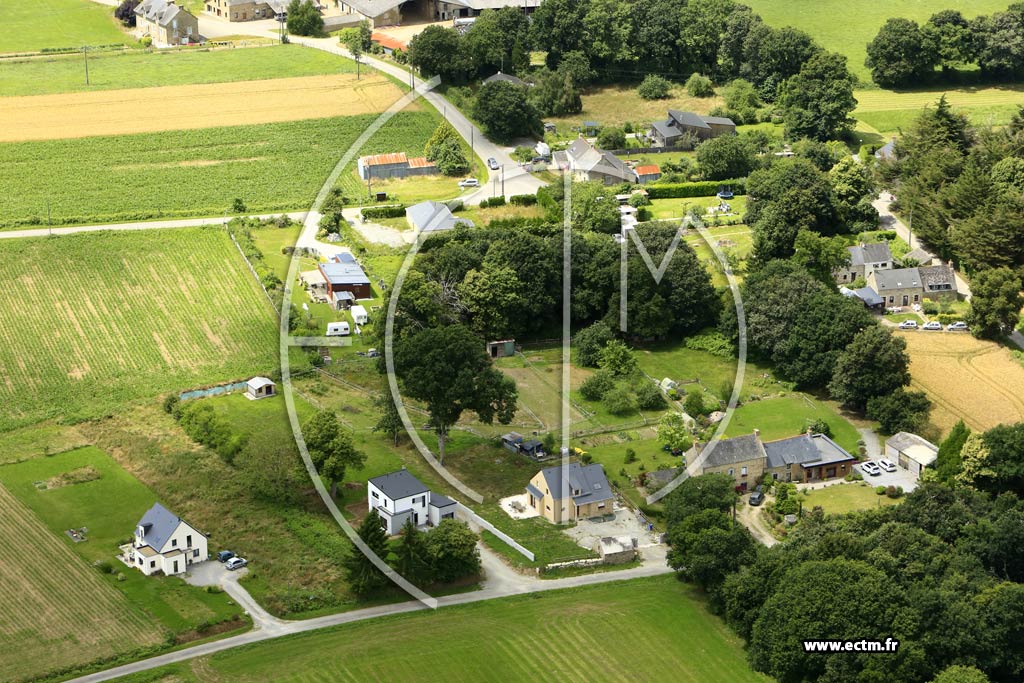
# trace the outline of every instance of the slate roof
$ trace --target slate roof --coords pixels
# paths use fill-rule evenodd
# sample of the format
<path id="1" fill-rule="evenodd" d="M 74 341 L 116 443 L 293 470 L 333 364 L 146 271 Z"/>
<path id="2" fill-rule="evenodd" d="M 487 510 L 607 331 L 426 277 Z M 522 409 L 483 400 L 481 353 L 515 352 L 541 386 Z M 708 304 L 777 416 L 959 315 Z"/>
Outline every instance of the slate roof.
<path id="1" fill-rule="evenodd" d="M 817 466 L 854 460 L 854 457 L 824 434 L 803 434 L 798 436 L 764 443 L 763 445 L 767 458 L 767 467 L 772 468 L 784 467 L 792 464 L 797 464 L 804 467 Z"/>
<path id="2" fill-rule="evenodd" d="M 333 261 L 319 264 L 319 268 L 327 281 L 332 284 L 370 284 L 370 281 L 361 267 L 356 262 L 339 262 Z"/>
<path id="3" fill-rule="evenodd" d="M 614 495 L 609 485 L 602 466 L 598 464 L 583 466 L 575 462 L 565 467 L 559 466 L 550 467 L 541 471 L 554 500 L 559 500 L 565 497 L 572 497 L 575 504 L 579 505 L 611 499 Z M 563 483 L 568 484 L 569 492 L 563 493 Z M 570 495 L 573 490 L 578 490 L 582 493 L 576 495 Z"/>
<path id="4" fill-rule="evenodd" d="M 429 492 L 428 488 L 406 469 L 400 470 L 369 479 L 370 483 L 392 500 L 397 500 Z"/>
<path id="5" fill-rule="evenodd" d="M 955 279 L 953 271 L 948 265 L 941 264 L 933 266 L 922 266 L 917 269 L 920 275 L 921 280 L 926 288 L 931 288 L 935 286 L 947 284 L 955 286 Z"/>
<path id="6" fill-rule="evenodd" d="M 711 445 L 704 446 L 702 450 L 707 449 L 710 453 L 702 465 L 706 467 L 715 467 L 731 465 L 742 462 L 763 458 L 765 454 L 759 438 L 753 434 L 745 435 L 721 440 Z"/>
<path id="7" fill-rule="evenodd" d="M 878 159 L 883 160 L 887 160 L 895 158 L 895 139 L 893 139 L 875 151 L 874 156 Z"/>
<path id="8" fill-rule="evenodd" d="M 565 151 L 565 157 L 577 170 L 589 173 L 595 172 L 613 176 L 629 182 L 636 182 L 638 176 L 623 161 L 611 153 L 598 149 L 582 138 L 576 138 Z"/>
<path id="9" fill-rule="evenodd" d="M 368 17 L 377 17 L 399 6 L 408 0 L 346 0 L 346 4 L 361 14 Z"/>
<path id="10" fill-rule="evenodd" d="M 660 134 L 663 138 L 668 139 L 681 136 L 682 135 L 682 131 L 674 126 L 671 120 L 665 121 L 654 121 L 652 124 L 652 128 Z"/>
<path id="11" fill-rule="evenodd" d="M 878 270 L 873 272 L 878 293 L 890 290 L 921 288 L 922 284 L 920 273 L 918 268 L 900 268 L 902 269 L 884 270 Z"/>
<path id="12" fill-rule="evenodd" d="M 705 123 L 709 124 L 724 125 L 728 125 L 735 126 L 735 122 L 731 119 L 726 117 L 706 116 L 701 117 Z"/>
<path id="13" fill-rule="evenodd" d="M 884 299 L 872 288 L 868 286 L 854 290 L 854 294 L 864 302 L 867 306 L 876 306 L 884 303 Z"/>
<path id="14" fill-rule="evenodd" d="M 436 507 L 441 508 L 456 504 L 454 500 L 441 494 L 430 492 L 430 505 Z"/>
<path id="15" fill-rule="evenodd" d="M 165 0 L 145 0 L 135 8 L 134 13 L 137 17 L 142 17 L 149 21 L 157 23 L 160 27 L 167 27 L 172 25 L 174 20 L 181 14 L 190 15 L 193 19 L 196 18 L 184 9 L 177 6 L 173 1 Z"/>
<path id="16" fill-rule="evenodd" d="M 157 502 L 144 514 L 137 526 L 143 527 L 143 539 L 145 543 L 159 552 L 182 522 L 183 521 L 158 502 Z"/>
<path id="17" fill-rule="evenodd" d="M 431 200 L 428 200 L 407 208 L 406 213 L 407 217 L 416 228 L 423 232 L 449 230 L 454 228 L 460 222 L 470 223 L 456 218 L 445 204 Z"/>
<path id="18" fill-rule="evenodd" d="M 877 243 L 851 246 L 847 248 L 850 255 L 850 264 L 853 266 L 861 266 L 870 263 L 874 263 L 892 261 L 892 255 L 888 243 Z"/>
<path id="19" fill-rule="evenodd" d="M 923 265 L 928 265 L 935 257 L 933 254 L 922 248 L 918 247 L 907 253 L 904 257 L 906 259 L 912 259 Z"/>
<path id="20" fill-rule="evenodd" d="M 679 125 L 689 127 L 701 129 L 710 129 L 710 126 L 706 123 L 704 118 L 692 112 L 686 112 L 669 109 L 668 113 L 670 120 L 675 122 Z"/>
<path id="21" fill-rule="evenodd" d="M 516 85 L 523 86 L 529 86 L 526 82 L 513 75 L 507 74 L 500 71 L 485 79 L 482 83 L 487 84 L 501 81 L 510 82 Z"/>

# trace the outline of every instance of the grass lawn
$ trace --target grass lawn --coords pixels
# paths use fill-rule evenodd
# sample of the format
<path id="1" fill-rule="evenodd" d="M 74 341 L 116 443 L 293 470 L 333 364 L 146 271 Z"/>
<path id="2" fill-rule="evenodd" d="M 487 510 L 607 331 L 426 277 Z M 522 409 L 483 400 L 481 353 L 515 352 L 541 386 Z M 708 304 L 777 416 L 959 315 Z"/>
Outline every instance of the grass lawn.
<path id="1" fill-rule="evenodd" d="M 624 681 L 663 679 L 670 670 L 672 680 L 691 683 L 741 683 L 770 680 L 748 668 L 740 641 L 721 621 L 710 614 L 695 590 L 670 575 L 489 601 L 363 622 L 224 652 L 193 664 L 185 663 L 119 681 L 136 683 L 173 680 L 190 683 L 200 680 L 193 671 L 202 671 L 202 681 L 278 681 L 292 683 L 317 680 L 483 681 L 585 679 Z"/>
<path id="2" fill-rule="evenodd" d="M 581 126 L 583 121 L 596 121 L 602 126 L 619 126 L 631 121 L 636 129 L 646 131 L 652 121 L 667 118 L 667 109 L 676 109 L 706 114 L 724 102 L 721 97 L 697 98 L 690 97 L 680 85 L 675 86 L 666 100 L 643 100 L 636 95 L 637 84 L 627 85 L 616 84 L 591 88 L 582 95 L 583 109 L 581 113 L 558 117 L 548 117 L 544 121 L 555 123 L 558 128 L 557 134 L 562 138 L 571 139 L 577 136 L 570 128 Z"/>
<path id="3" fill-rule="evenodd" d="M 703 218 L 708 225 L 712 224 L 713 216 L 706 212 L 708 207 L 717 207 L 723 201 L 717 197 L 697 197 L 690 198 L 652 199 L 649 208 L 653 219 L 667 219 L 672 218 L 681 219 L 690 207 L 695 205 L 701 207 Z M 720 219 L 726 221 L 735 221 L 741 219 L 746 212 L 747 198 L 744 194 L 725 201 L 731 208 L 731 214 L 721 215 Z M 746 226 L 722 226 L 726 227 L 734 227 L 738 229 L 747 230 Z"/>
<path id="4" fill-rule="evenodd" d="M 959 87 L 954 84 L 944 88 L 939 86 L 926 89 L 896 92 L 885 90 L 867 90 L 854 93 L 859 103 L 852 115 L 868 127 L 867 132 L 876 132 L 879 140 L 864 140 L 870 142 L 884 141 L 892 136 L 909 129 L 924 107 L 933 106 L 944 93 L 952 106 L 966 114 L 972 123 L 979 126 L 1002 125 L 1008 123 L 1013 115 L 1024 102 L 1024 86 L 1017 84 L 1006 84 L 991 86 Z"/>
<path id="5" fill-rule="evenodd" d="M 25 0 L 8 0 L 0 10 L 0 19 L 5 27 L 0 40 L 0 53 L 37 51 L 46 48 L 62 48 L 95 45 L 130 44 L 136 41 L 119 27 L 113 16 L 113 8 L 84 0 L 43 0 L 39 3 Z"/>
<path id="6" fill-rule="evenodd" d="M 951 7 L 961 11 L 969 19 L 980 14 L 989 14 L 1007 9 L 1005 0 L 974 0 L 969 3 L 951 3 L 947 0 L 893 0 L 882 5 L 866 0 L 751 0 L 746 3 L 769 24 L 776 27 L 791 26 L 806 32 L 825 48 L 846 55 L 849 67 L 864 83 L 870 83 L 870 72 L 864 65 L 867 44 L 873 39 L 884 22 L 891 17 L 906 17 L 923 24 L 932 14 Z"/>
<path id="7" fill-rule="evenodd" d="M 137 400 L 176 390 L 246 378 L 271 371 L 276 365 L 277 330 L 274 312 L 224 231 L 218 228 L 189 228 L 164 231 L 100 232 L 51 238 L 4 240 L 0 245 L 0 278 L 11 284 L 0 296 L 0 399 L 6 408 L 0 415 L 0 432 L 49 418 L 72 421 L 105 415 Z M 60 263 L 60 286 L 54 286 L 52 267 Z"/>
<path id="8" fill-rule="evenodd" d="M 377 117 L 373 114 L 324 119 L 143 134 L 0 144 L 0 183 L 8 192 L 0 227 L 46 224 L 48 201 L 53 224 L 129 221 L 190 216 L 225 215 L 236 197 L 244 201 L 249 212 L 264 213 L 306 209 L 335 164 L 365 127 Z M 408 111 L 397 114 L 368 144 L 364 152 L 421 151 L 439 119 L 434 112 Z M 48 179 L 47 183 L 35 182 L 40 176 Z M 362 185 L 351 191 L 363 193 Z"/>
<path id="9" fill-rule="evenodd" d="M 810 510 L 816 506 L 821 506 L 826 514 L 841 514 L 873 508 L 880 506 L 898 504 L 899 500 L 876 494 L 874 487 L 866 482 L 853 482 L 855 483 L 839 484 L 810 490 L 804 489 L 804 510 Z"/>
<path id="10" fill-rule="evenodd" d="M 19 462 L 62 452 L 87 445 L 82 433 L 73 425 L 62 425 L 55 422 L 46 422 L 6 432 L 0 433 L 0 465 Z"/>
<path id="11" fill-rule="evenodd" d="M 762 441 L 772 441 L 798 435 L 805 431 L 809 423 L 818 419 L 824 419 L 831 427 L 833 440 L 849 452 L 856 456 L 860 437 L 854 426 L 837 412 L 832 405 L 803 394 L 797 393 L 775 398 L 769 398 L 744 404 L 736 410 L 724 436 L 731 437 L 752 433 L 755 428 L 760 430 Z"/>
<path id="12" fill-rule="evenodd" d="M 636 353 L 641 369 L 649 375 L 658 379 L 668 377 L 681 384 L 681 390 L 689 390 L 695 387 L 702 387 L 718 398 L 727 400 L 732 391 L 736 373 L 737 362 L 735 358 L 724 358 L 705 351 L 686 348 L 679 340 L 668 342 L 639 346 Z M 769 368 L 748 360 L 745 376 L 745 384 L 741 393 L 741 399 L 746 400 L 752 395 L 763 395 L 768 392 L 779 392 L 779 385 L 773 380 Z"/>
<path id="13" fill-rule="evenodd" d="M 149 577 L 125 567 L 116 558 L 119 544 L 130 538 L 136 523 L 158 498 L 156 494 L 121 467 L 105 453 L 93 447 L 87 447 L 58 455 L 0 467 L 0 482 L 39 516 L 52 533 L 63 539 L 65 529 L 88 527 L 88 541 L 69 545 L 87 562 L 107 561 L 125 576 L 125 581 L 109 581 L 171 633 L 183 633 L 207 621 L 214 623 L 230 619 L 241 613 L 225 594 L 207 593 L 174 577 Z M 53 488 L 40 488 L 40 483 L 64 473 L 79 471 L 89 467 L 99 477 L 91 481 Z"/>
<path id="14" fill-rule="evenodd" d="M 261 49 L 176 50 L 145 52 L 98 53 L 89 57 L 89 86 L 84 83 L 84 67 L 81 55 L 55 55 L 44 57 L 0 62 L 0 95 L 36 95 L 117 89 L 255 80 L 285 76 L 292 77 L 355 72 L 355 64 L 351 60 L 322 51 L 293 45 L 276 45 Z"/>

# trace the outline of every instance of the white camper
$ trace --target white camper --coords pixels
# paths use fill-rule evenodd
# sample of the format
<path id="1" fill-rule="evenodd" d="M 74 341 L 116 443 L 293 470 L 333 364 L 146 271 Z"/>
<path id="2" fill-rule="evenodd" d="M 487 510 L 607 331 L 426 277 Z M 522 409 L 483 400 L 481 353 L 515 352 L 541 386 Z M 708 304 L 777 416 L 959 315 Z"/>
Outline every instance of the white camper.
<path id="1" fill-rule="evenodd" d="M 350 327 L 348 322 L 343 321 L 341 322 L 334 322 L 328 323 L 327 327 L 326 336 L 346 336 L 350 334 Z"/>
<path id="2" fill-rule="evenodd" d="M 355 305 L 350 309 L 354 322 L 358 325 L 365 325 L 368 321 L 368 314 L 365 308 L 361 305 Z"/>

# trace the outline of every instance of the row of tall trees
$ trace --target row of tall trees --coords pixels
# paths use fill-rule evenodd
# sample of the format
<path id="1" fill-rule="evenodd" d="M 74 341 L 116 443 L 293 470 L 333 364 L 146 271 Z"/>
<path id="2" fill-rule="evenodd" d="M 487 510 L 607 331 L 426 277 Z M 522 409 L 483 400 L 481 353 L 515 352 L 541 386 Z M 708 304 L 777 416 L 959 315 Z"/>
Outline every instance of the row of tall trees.
<path id="1" fill-rule="evenodd" d="M 976 64 L 987 80 L 1014 80 L 1024 74 L 1024 48 L 1018 39 L 1024 32 L 1024 3 L 1014 3 L 1004 11 L 967 20 L 959 10 L 949 9 L 934 14 L 923 25 L 906 18 L 889 18 L 868 46 L 866 64 L 871 70 L 873 80 L 882 87 L 917 86 L 940 75 L 947 78 Z"/>

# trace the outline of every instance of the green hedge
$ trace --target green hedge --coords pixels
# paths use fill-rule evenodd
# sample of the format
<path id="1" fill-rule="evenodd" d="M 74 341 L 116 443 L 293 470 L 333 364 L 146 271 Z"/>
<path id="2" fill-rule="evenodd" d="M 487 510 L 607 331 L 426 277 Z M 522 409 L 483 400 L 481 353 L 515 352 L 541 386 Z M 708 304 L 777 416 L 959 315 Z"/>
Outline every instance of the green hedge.
<path id="1" fill-rule="evenodd" d="M 496 196 L 491 198 L 482 200 L 479 204 L 480 208 L 496 207 L 503 206 L 507 203 L 504 196 Z"/>
<path id="2" fill-rule="evenodd" d="M 733 193 L 737 195 L 745 194 L 745 178 L 720 181 L 705 181 L 686 183 L 675 183 L 653 184 L 645 186 L 650 199 L 683 198 L 703 197 L 716 195 L 720 188 L 724 186 L 730 188 Z"/>
<path id="3" fill-rule="evenodd" d="M 528 206 L 535 205 L 538 200 L 537 196 L 534 194 L 524 194 L 522 195 L 514 195 L 509 198 L 509 203 L 513 205 L 522 206 Z"/>
<path id="4" fill-rule="evenodd" d="M 376 219 L 400 217 L 405 217 L 406 205 L 390 205 L 392 206 L 370 207 L 361 209 L 361 216 L 364 220 L 369 219 Z"/>

